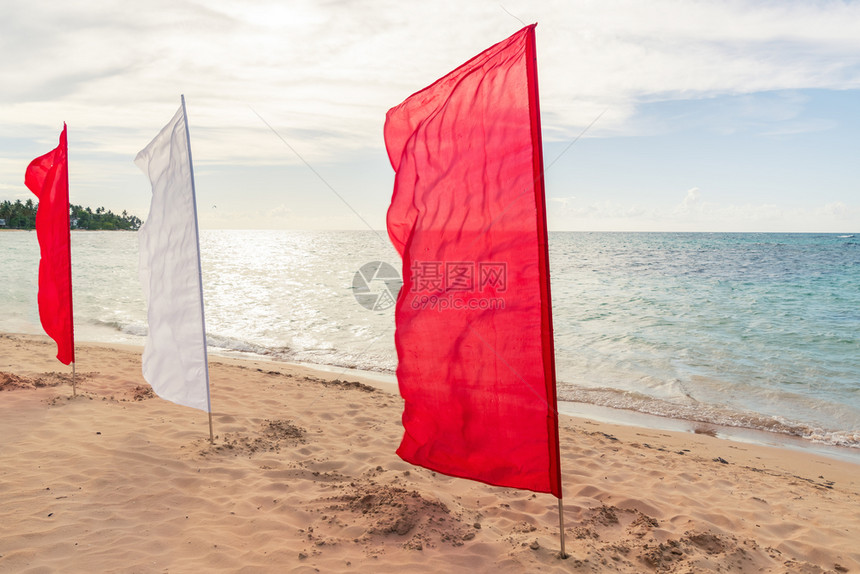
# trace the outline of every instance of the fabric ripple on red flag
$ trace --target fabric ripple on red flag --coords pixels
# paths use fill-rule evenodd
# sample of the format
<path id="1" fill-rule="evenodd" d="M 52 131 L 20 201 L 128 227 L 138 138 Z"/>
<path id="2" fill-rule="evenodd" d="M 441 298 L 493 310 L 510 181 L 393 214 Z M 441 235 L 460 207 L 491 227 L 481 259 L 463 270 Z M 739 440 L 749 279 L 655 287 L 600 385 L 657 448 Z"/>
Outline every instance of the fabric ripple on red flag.
<path id="1" fill-rule="evenodd" d="M 37 196 L 39 203 L 36 218 L 36 229 L 41 252 L 38 299 L 40 319 L 45 332 L 57 343 L 59 361 L 67 365 L 75 361 L 72 297 L 68 169 L 67 129 L 64 123 L 57 148 L 48 153 L 33 160 L 25 172 L 25 185 Z"/>
<path id="2" fill-rule="evenodd" d="M 397 453 L 406 461 L 447 474 L 497 485 L 561 495 L 555 380 L 534 35 L 534 24 L 500 42 L 387 112 L 384 141 L 396 176 L 387 222 L 390 238 L 403 259 L 403 286 L 395 309 L 398 384 L 405 403 L 403 416 L 404 436 Z"/>

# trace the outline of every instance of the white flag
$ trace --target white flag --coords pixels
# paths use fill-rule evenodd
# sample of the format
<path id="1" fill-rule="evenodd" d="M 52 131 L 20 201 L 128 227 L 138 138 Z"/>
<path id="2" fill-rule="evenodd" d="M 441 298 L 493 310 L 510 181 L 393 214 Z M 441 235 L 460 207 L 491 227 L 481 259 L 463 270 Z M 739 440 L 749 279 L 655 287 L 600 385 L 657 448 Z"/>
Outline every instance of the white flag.
<path id="1" fill-rule="evenodd" d="M 151 179 L 152 197 L 149 215 L 139 231 L 140 268 L 139 274 L 148 310 L 148 334 L 142 361 L 143 376 L 159 396 L 172 402 L 210 412 L 207 353 L 206 349 L 195 194 L 184 100 L 173 118 L 135 159 L 135 164 Z"/>

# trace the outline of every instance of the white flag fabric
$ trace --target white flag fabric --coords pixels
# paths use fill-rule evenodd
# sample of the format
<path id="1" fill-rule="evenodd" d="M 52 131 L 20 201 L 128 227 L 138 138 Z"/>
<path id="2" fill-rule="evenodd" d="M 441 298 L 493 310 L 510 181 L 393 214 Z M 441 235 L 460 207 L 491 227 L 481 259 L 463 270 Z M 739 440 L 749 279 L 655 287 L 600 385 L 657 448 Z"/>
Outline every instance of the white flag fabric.
<path id="1" fill-rule="evenodd" d="M 159 396 L 172 402 L 210 412 L 208 365 L 205 337 L 196 208 L 189 139 L 183 98 L 182 105 L 173 118 L 135 159 L 135 164 L 151 179 L 152 197 L 149 215 L 138 233 L 140 258 L 139 275 L 147 304 L 148 320 L 148 334 L 142 361 L 143 376 Z"/>

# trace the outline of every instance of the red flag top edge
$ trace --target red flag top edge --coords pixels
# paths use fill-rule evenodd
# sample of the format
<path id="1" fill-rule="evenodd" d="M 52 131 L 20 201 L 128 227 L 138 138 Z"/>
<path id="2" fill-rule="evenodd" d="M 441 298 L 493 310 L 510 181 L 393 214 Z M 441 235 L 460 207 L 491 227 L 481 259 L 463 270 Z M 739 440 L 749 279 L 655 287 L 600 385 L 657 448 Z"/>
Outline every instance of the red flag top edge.
<path id="1" fill-rule="evenodd" d="M 67 129 L 65 123 L 56 149 L 33 160 L 26 169 L 25 184 L 37 196 L 39 203 L 36 218 L 36 228 L 41 254 L 39 270 L 39 282 L 38 300 L 40 319 L 45 332 L 57 343 L 58 352 L 57 359 L 67 365 L 75 361 L 72 300 L 68 165 Z"/>
<path id="2" fill-rule="evenodd" d="M 449 475 L 562 496 L 540 124 L 535 53 L 534 24 L 488 49 L 392 109 L 386 114 L 385 143 L 396 177 L 387 222 L 390 239 L 403 259 L 403 286 L 395 309 L 398 384 L 404 400 L 404 436 L 397 453 L 405 460 Z"/>

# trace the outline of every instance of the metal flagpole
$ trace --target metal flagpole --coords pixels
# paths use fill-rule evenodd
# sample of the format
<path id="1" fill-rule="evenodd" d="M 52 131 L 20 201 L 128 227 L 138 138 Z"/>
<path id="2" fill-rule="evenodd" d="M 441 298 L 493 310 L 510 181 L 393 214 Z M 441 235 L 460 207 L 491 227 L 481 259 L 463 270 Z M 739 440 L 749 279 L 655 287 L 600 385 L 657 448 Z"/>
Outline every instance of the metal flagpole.
<path id="1" fill-rule="evenodd" d="M 209 382 L 208 350 L 206 340 L 205 316 L 204 311 L 202 279 L 202 269 L 200 255 L 200 250 L 199 231 L 197 213 L 196 191 L 194 181 L 193 166 L 190 141 L 190 133 L 189 129 L 184 95 L 181 95 L 181 102 L 183 113 L 183 117 L 185 125 L 187 148 L 191 181 L 191 185 L 195 234 L 197 246 L 198 281 L 201 311 L 201 325 L 203 333 L 203 339 L 204 359 L 206 383 L 207 405 L 209 424 L 210 438 L 209 436 L 210 444 L 214 444 L 213 422 Z"/>
<path id="2" fill-rule="evenodd" d="M 68 278 L 69 294 L 69 323 L 71 328 L 72 360 L 71 364 L 72 371 L 73 397 L 76 397 L 76 373 L 74 333 L 73 291 L 72 286 L 71 246 L 71 238 L 70 234 L 71 228 L 71 218 L 68 216 L 68 227 L 67 231 L 68 245 L 69 274 Z M 66 139 L 64 152 L 66 161 L 66 187 L 65 192 L 66 214 L 69 215 L 70 209 L 69 189 L 68 182 L 68 140 Z M 64 121 L 64 131 L 68 130 Z"/>
<path id="3" fill-rule="evenodd" d="M 565 548 L 564 523 L 563 508 L 563 499 L 559 496 L 558 501 L 560 532 L 560 557 L 564 559 L 568 558 Z"/>
<path id="4" fill-rule="evenodd" d="M 534 182 L 536 190 L 535 206 L 538 218 L 539 252 L 539 262 L 543 267 L 544 274 L 541 283 L 543 304 L 542 313 L 543 345 L 545 372 L 552 379 L 549 388 L 552 412 L 555 419 L 554 428 L 549 431 L 553 434 L 556 465 L 551 465 L 550 471 L 555 474 L 558 485 L 558 499 L 560 534 L 560 558 L 566 559 L 564 531 L 561 461 L 558 431 L 558 406 L 556 387 L 556 372 L 549 263 L 549 257 L 545 191 L 545 175 L 540 117 L 540 102 L 538 86 L 534 24 L 527 38 L 526 49 L 527 83 L 529 94 L 529 111 L 531 124 L 533 131 L 533 156 Z"/>

